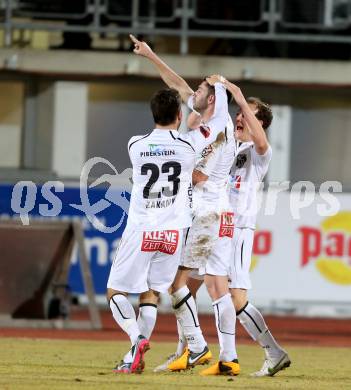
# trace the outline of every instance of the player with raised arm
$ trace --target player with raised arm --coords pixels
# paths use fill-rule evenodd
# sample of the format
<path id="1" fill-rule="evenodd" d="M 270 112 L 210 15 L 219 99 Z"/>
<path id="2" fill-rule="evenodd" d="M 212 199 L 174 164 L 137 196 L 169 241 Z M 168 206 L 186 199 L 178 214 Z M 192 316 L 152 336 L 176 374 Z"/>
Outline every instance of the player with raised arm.
<path id="1" fill-rule="evenodd" d="M 226 122 L 228 107 L 225 88 L 215 77 L 207 80 L 214 85 L 215 95 L 214 115 L 208 129 L 197 129 L 188 135 L 180 136 L 178 129 L 181 122 L 181 102 L 179 93 L 173 89 L 162 90 L 155 94 L 151 101 L 151 109 L 155 123 L 155 129 L 148 134 L 131 138 L 128 144 L 128 149 L 133 168 L 133 186 L 127 225 L 110 272 L 107 295 L 113 316 L 117 323 L 130 337 L 132 348 L 115 370 L 119 373 L 129 373 L 142 372 L 144 365 L 144 354 L 149 348 L 149 341 L 156 319 L 156 305 L 159 293 L 167 291 L 174 279 L 179 262 L 183 228 L 191 226 L 191 178 L 196 156 L 210 143 L 214 141 Z M 142 303 L 137 320 L 133 308 L 127 298 L 129 293 L 138 293 Z"/>
<path id="2" fill-rule="evenodd" d="M 251 286 L 249 273 L 256 220 L 257 208 L 257 187 L 262 181 L 268 169 L 272 154 L 272 150 L 268 142 L 265 130 L 270 126 L 272 119 L 272 113 L 270 107 L 257 98 L 251 98 L 245 99 L 239 87 L 224 79 L 224 84 L 232 94 L 236 103 L 239 107 L 235 123 L 236 150 L 234 163 L 230 172 L 230 190 L 229 195 L 234 214 L 234 234 L 232 240 L 232 246 L 231 265 L 229 275 L 230 282 L 229 286 L 232 299 L 236 309 L 236 316 L 250 336 L 261 345 L 265 352 L 265 360 L 261 369 L 251 375 L 256 376 L 272 376 L 282 369 L 289 367 L 291 363 L 288 354 L 280 347 L 271 334 L 260 312 L 252 304 L 248 302 L 247 291 Z M 202 282 L 194 279 L 191 282 L 191 289 L 195 295 Z M 207 372 L 208 376 L 217 371 L 217 367 L 210 367 Z"/>
<path id="3" fill-rule="evenodd" d="M 220 367 L 219 374 L 235 375 L 239 373 L 239 368 L 235 346 L 234 328 L 235 324 L 235 310 L 229 292 L 227 276 L 231 246 L 230 242 L 233 232 L 233 214 L 230 208 L 226 190 L 228 174 L 233 161 L 235 145 L 233 134 L 233 126 L 231 121 L 228 129 L 223 126 L 223 133 L 216 141 L 203 151 L 200 160 L 193 173 L 193 184 L 203 183 L 202 189 L 204 193 L 203 200 L 197 208 L 192 226 L 186 233 L 186 238 L 181 263 L 171 289 L 172 301 L 178 324 L 182 329 L 189 348 L 182 353 L 181 346 L 173 358 L 154 370 L 159 371 L 166 369 L 173 371 L 183 370 L 209 361 L 212 355 L 203 336 L 198 320 L 195 302 L 187 287 L 187 283 L 190 272 L 194 269 L 199 269 L 205 274 L 205 282 L 213 302 L 220 345 Z M 194 93 L 186 82 L 171 69 L 143 42 L 137 40 L 131 36 L 135 46 L 135 53 L 147 57 L 157 68 L 162 78 L 169 86 L 178 90 L 184 101 L 188 103 L 189 108 L 196 110 L 199 114 L 193 116 L 195 124 L 206 130 L 206 125 L 210 126 L 213 114 L 214 98 L 214 89 L 205 82 L 201 83 Z M 227 252 L 227 256 L 222 255 Z"/>
<path id="4" fill-rule="evenodd" d="M 237 144 L 236 157 L 230 173 L 230 201 L 234 210 L 234 223 L 235 227 L 233 241 L 233 252 L 230 277 L 230 290 L 237 313 L 237 317 L 250 336 L 261 345 L 265 353 L 265 360 L 261 369 L 251 375 L 256 376 L 272 376 L 282 369 L 289 367 L 291 363 L 288 355 L 275 340 L 269 330 L 261 314 L 255 306 L 248 302 L 247 290 L 251 288 L 251 283 L 249 274 L 257 211 L 257 186 L 262 182 L 267 171 L 272 155 L 272 149 L 268 142 L 265 130 L 269 127 L 273 118 L 271 109 L 268 105 L 257 98 L 251 98 L 245 99 L 239 87 L 225 79 L 224 84 L 232 94 L 239 108 L 235 123 L 235 136 Z"/>
<path id="5" fill-rule="evenodd" d="M 204 280 L 208 292 L 211 297 L 220 349 L 219 360 L 210 371 L 206 370 L 201 371 L 199 375 L 238 375 L 240 371 L 235 344 L 235 311 L 229 291 L 228 280 L 228 270 L 230 265 L 231 243 L 234 229 L 233 212 L 229 202 L 227 189 L 228 179 L 228 172 L 233 162 L 235 145 L 233 133 L 233 125 L 226 127 L 223 141 L 213 143 L 203 151 L 202 157 L 198 162 L 193 173 L 194 195 L 196 207 L 192 226 L 186 232 L 180 267 L 172 286 L 174 290 L 179 291 L 183 289 L 189 290 L 189 276 L 198 277 Z M 192 332 L 193 321 L 184 322 L 187 318 L 180 317 L 181 324 L 180 333 L 185 336 L 179 344 L 174 358 L 169 359 L 166 364 L 159 366 L 156 370 L 160 371 L 166 369 L 173 371 L 183 370 L 191 367 L 190 353 L 188 348 L 181 354 Z M 196 193 L 200 194 L 196 201 Z M 196 334 L 192 336 L 196 339 Z"/>

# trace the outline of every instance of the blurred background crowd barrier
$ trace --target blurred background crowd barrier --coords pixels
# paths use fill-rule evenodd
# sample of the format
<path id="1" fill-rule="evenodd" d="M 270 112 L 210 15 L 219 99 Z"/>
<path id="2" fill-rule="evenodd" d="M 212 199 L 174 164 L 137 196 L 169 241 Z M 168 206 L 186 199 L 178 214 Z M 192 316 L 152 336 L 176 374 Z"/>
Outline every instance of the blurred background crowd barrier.
<path id="1" fill-rule="evenodd" d="M 160 36 L 179 37 L 178 53 L 185 54 L 191 53 L 193 49 L 189 45 L 189 40 L 194 37 L 211 39 L 211 44 L 202 47 L 202 54 L 234 55 L 255 55 L 285 57 L 332 58 L 348 59 L 350 55 L 349 49 L 345 54 L 342 44 L 349 43 L 351 16 L 351 6 L 349 0 L 249 0 L 220 0 L 215 2 L 204 0 L 26 0 L 1 0 L 2 24 L 5 35 L 5 44 L 10 47 L 13 42 L 13 30 L 26 31 L 63 31 L 63 42 L 59 47 L 71 49 L 90 49 L 92 44 L 91 33 L 96 33 L 103 39 L 108 39 L 109 35 L 121 38 L 119 50 L 129 49 L 123 36 L 131 32 L 135 34 L 147 35 L 151 41 Z M 318 44 L 334 43 L 324 54 L 318 50 Z M 233 39 L 240 39 L 240 45 L 234 44 Z"/>

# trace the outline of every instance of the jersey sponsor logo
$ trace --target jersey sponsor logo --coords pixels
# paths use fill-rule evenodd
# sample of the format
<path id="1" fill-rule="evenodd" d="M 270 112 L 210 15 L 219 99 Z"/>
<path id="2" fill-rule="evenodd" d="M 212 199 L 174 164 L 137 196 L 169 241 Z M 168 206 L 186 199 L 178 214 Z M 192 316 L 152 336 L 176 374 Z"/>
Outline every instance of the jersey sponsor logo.
<path id="1" fill-rule="evenodd" d="M 206 138 L 208 138 L 210 134 L 211 131 L 209 127 L 205 125 L 201 125 L 199 128 L 202 135 Z"/>
<path id="2" fill-rule="evenodd" d="M 236 159 L 236 167 L 238 168 L 242 168 L 247 160 L 247 158 L 246 154 L 239 154 Z"/>
<path id="3" fill-rule="evenodd" d="M 159 152 L 163 152 L 165 149 L 163 145 L 153 144 L 148 144 L 150 151 L 151 152 L 155 152 L 153 153 Z"/>
<path id="4" fill-rule="evenodd" d="M 219 233 L 219 237 L 227 237 L 231 238 L 233 237 L 234 229 L 234 213 L 232 212 L 225 212 L 221 214 L 220 226 Z"/>
<path id="5" fill-rule="evenodd" d="M 179 230 L 167 230 L 163 231 L 159 231 L 143 232 L 143 239 L 141 249 L 141 251 L 146 252 L 154 252 L 158 251 L 167 254 L 174 254 L 177 248 L 179 239 Z"/>
<path id="6" fill-rule="evenodd" d="M 164 156 L 168 156 L 175 155 L 176 154 L 175 150 L 171 149 L 168 150 L 164 148 L 165 147 L 161 145 L 149 144 L 149 151 L 141 151 L 140 153 L 140 157 L 149 157 Z"/>

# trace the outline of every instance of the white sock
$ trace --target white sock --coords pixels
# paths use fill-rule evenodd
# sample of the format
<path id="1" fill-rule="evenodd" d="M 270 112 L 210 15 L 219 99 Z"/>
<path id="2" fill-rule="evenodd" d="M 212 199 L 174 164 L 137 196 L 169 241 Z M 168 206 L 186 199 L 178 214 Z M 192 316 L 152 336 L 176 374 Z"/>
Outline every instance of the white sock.
<path id="1" fill-rule="evenodd" d="M 186 339 L 182 328 L 178 320 L 177 319 L 177 324 L 178 338 L 179 336 L 178 343 L 176 353 L 179 356 L 181 356 L 183 352 L 187 345 Z"/>
<path id="2" fill-rule="evenodd" d="M 174 293 L 172 295 L 172 303 L 173 307 L 177 320 L 182 328 L 185 337 L 190 351 L 198 353 L 203 351 L 203 350 L 207 344 L 202 334 L 198 319 L 195 301 L 186 285 Z"/>
<path id="3" fill-rule="evenodd" d="M 149 339 L 155 326 L 157 314 L 157 305 L 149 303 L 144 304 L 139 304 L 139 312 L 137 322 L 139 328 L 140 334 Z M 124 356 L 123 361 L 127 363 L 132 362 L 132 355 L 131 350 Z"/>
<path id="4" fill-rule="evenodd" d="M 237 354 L 235 344 L 235 331 L 236 315 L 234 306 L 231 297 L 230 292 L 212 303 L 215 315 L 216 325 L 217 331 L 220 347 L 220 351 L 219 360 L 226 362 L 232 361 L 237 358 Z"/>
<path id="5" fill-rule="evenodd" d="M 109 305 L 113 315 L 113 317 L 119 326 L 127 333 L 131 340 L 131 344 L 134 345 L 137 339 L 140 334 L 140 331 L 136 319 L 135 312 L 132 306 L 128 300 L 124 295 L 120 294 L 115 294 L 110 300 Z"/>
<path id="6" fill-rule="evenodd" d="M 137 322 L 140 331 L 142 335 L 148 339 L 149 339 L 153 331 L 156 322 L 157 312 L 157 305 L 149 303 L 143 303 L 139 305 L 139 312 Z"/>
<path id="7" fill-rule="evenodd" d="M 252 304 L 248 302 L 237 314 L 238 319 L 245 329 L 253 339 L 259 343 L 264 350 L 267 357 L 272 358 L 276 358 L 280 356 L 283 350 L 275 340 L 268 328 L 261 313 Z"/>

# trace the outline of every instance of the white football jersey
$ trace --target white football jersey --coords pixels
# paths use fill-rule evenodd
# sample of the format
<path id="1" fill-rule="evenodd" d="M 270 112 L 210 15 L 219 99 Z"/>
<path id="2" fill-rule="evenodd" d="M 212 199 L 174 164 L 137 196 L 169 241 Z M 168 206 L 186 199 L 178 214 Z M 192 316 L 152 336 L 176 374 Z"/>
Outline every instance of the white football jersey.
<path id="1" fill-rule="evenodd" d="M 225 129 L 227 118 L 228 107 L 225 89 L 221 83 L 215 83 L 216 101 L 214 115 L 208 123 L 206 128 L 201 127 L 186 134 L 180 134 L 177 130 L 155 129 L 147 135 L 132 137 L 128 144 L 129 155 L 133 166 L 133 184 L 127 226 L 137 230 L 147 231 L 177 229 L 188 227 L 192 224 L 192 172 L 194 168 L 197 155 L 208 145 L 214 141 L 219 133 Z"/>
<path id="2" fill-rule="evenodd" d="M 267 172 L 272 155 L 272 149 L 270 145 L 264 155 L 259 155 L 256 151 L 253 142 L 248 142 L 240 144 L 238 142 L 237 145 L 234 162 L 230 172 L 229 187 L 229 198 L 234 211 L 234 219 L 235 227 L 244 228 L 250 228 L 255 229 L 257 211 L 257 191 L 259 186 Z"/>
<path id="3" fill-rule="evenodd" d="M 229 205 L 228 193 L 227 189 L 228 183 L 228 176 L 234 160 L 235 148 L 235 144 L 233 124 L 230 116 L 224 133 L 220 133 L 218 139 L 203 150 L 200 158 L 196 164 L 195 169 L 208 176 L 207 181 L 202 184 L 195 187 L 194 196 L 197 202 L 196 207 L 201 213 L 201 209 L 214 209 L 218 211 L 232 209 Z"/>

